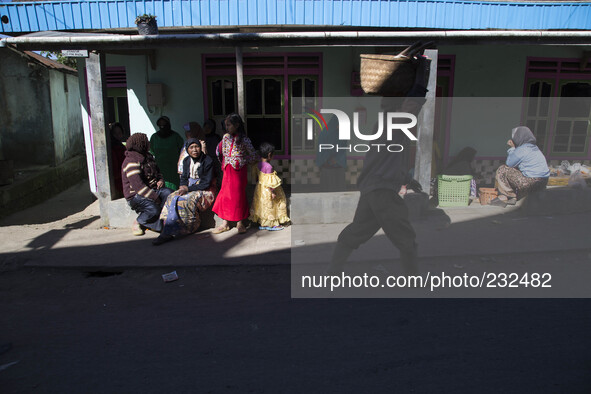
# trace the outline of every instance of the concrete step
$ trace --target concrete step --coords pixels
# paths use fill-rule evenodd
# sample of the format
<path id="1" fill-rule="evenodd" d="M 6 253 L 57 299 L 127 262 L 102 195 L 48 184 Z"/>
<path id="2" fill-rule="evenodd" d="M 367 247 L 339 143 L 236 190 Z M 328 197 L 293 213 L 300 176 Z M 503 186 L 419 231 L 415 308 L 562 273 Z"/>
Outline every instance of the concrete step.
<path id="1" fill-rule="evenodd" d="M 289 213 L 293 224 L 319 224 L 350 223 L 353 219 L 359 198 L 359 192 L 346 192 L 310 193 L 294 193 L 288 196 Z M 532 194 L 519 202 L 517 207 L 510 207 L 510 209 L 519 209 L 524 216 L 546 216 L 591 211 L 591 188 L 580 189 L 565 188 L 550 188 L 544 191 Z M 424 193 L 408 193 L 404 198 L 408 208 L 410 220 L 415 222 L 431 215 L 435 211 L 454 209 L 476 210 L 481 209 L 487 209 L 491 207 L 474 204 L 467 207 L 429 209 L 429 197 Z M 130 227 L 137 215 L 128 206 L 124 199 L 112 201 L 109 205 L 110 227 Z M 215 215 L 209 214 L 214 219 L 208 219 L 212 226 L 220 225 L 222 220 Z"/>

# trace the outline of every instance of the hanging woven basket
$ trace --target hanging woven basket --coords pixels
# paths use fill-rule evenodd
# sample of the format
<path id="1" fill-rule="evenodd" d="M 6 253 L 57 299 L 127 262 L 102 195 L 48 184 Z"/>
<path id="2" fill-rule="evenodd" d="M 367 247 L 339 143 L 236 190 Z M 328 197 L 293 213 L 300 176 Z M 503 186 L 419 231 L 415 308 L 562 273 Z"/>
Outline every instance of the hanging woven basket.
<path id="1" fill-rule="evenodd" d="M 360 73 L 361 81 L 361 86 L 364 92 L 371 95 L 392 96 L 406 96 L 412 87 L 415 79 L 416 69 L 416 65 L 411 58 L 404 56 L 365 54 L 361 54 L 361 61 Z"/>

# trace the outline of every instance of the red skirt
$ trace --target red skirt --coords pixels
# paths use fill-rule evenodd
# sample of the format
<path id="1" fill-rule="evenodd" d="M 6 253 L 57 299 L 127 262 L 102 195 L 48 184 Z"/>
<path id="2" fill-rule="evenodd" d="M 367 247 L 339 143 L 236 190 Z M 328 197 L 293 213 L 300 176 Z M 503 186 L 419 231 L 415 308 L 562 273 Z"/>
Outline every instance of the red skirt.
<path id="1" fill-rule="evenodd" d="M 249 217 L 249 208 L 246 195 L 246 187 L 248 182 L 247 175 L 247 165 L 238 170 L 234 169 L 231 165 L 227 164 L 224 170 L 222 184 L 220 191 L 217 196 L 212 211 L 221 218 L 228 221 L 239 221 Z"/>

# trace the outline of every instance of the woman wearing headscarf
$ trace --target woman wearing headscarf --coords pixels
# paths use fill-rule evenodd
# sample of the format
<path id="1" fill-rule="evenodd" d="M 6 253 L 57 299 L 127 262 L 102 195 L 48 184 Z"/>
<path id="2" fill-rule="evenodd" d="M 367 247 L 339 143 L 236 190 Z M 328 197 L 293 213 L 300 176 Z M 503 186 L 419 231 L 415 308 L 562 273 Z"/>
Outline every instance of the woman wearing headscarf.
<path id="1" fill-rule="evenodd" d="M 164 225 L 161 235 L 152 242 L 155 246 L 173 240 L 175 236 L 191 234 L 197 231 L 201 223 L 200 213 L 210 208 L 215 198 L 213 179 L 214 172 L 213 160 L 202 151 L 202 143 L 197 139 L 189 139 L 185 144 L 188 155 L 183 161 L 183 172 L 181 176 L 179 190 L 169 196 L 161 215 Z"/>
<path id="2" fill-rule="evenodd" d="M 205 142 L 205 134 L 201 126 L 196 122 L 188 122 L 182 127 L 185 131 L 185 141 L 188 141 L 190 139 L 198 139 L 201 143 L 201 151 L 206 154 L 208 154 L 207 146 Z M 180 176 L 183 172 L 183 164 L 184 160 L 188 155 L 185 142 L 179 154 L 178 165 L 177 171 Z"/>
<path id="3" fill-rule="evenodd" d="M 184 142 L 181 136 L 176 132 L 171 129 L 170 119 L 166 116 L 162 116 L 156 122 L 159 129 L 157 133 L 153 134 L 150 140 L 150 149 L 155 158 L 158 165 L 166 182 L 166 187 L 176 190 L 179 185 L 179 175 L 177 172 L 177 163 L 179 152 L 184 147 Z"/>
<path id="4" fill-rule="evenodd" d="M 543 154 L 536 145 L 536 139 L 532 132 L 528 127 L 521 126 L 512 129 L 512 137 L 507 143 L 510 147 L 508 151 L 507 163 L 498 168 L 495 177 L 499 193 L 499 197 L 491 201 L 491 205 L 501 206 L 514 205 L 518 199 L 521 199 L 530 193 L 538 190 L 542 190 L 546 187 L 548 180 L 550 174 L 546 159 Z"/>
<path id="5" fill-rule="evenodd" d="M 139 214 L 132 227 L 133 235 L 144 235 L 146 227 L 159 233 L 162 229 L 162 223 L 159 218 L 164 203 L 173 190 L 165 187 L 164 179 L 153 156 L 149 152 L 149 142 L 146 134 L 137 133 L 130 136 L 126 143 L 125 159 L 123 162 L 121 172 L 123 193 L 130 207 Z"/>
<path id="6" fill-rule="evenodd" d="M 246 135 L 243 120 L 239 115 L 234 113 L 227 116 L 224 120 L 227 132 L 215 151 L 222 164 L 223 178 L 221 188 L 212 210 L 223 220 L 222 224 L 213 231 L 214 235 L 230 230 L 229 222 L 237 222 L 236 226 L 239 233 L 242 234 L 246 232 L 246 227 L 243 221 L 249 217 L 249 207 L 246 194 L 247 178 L 247 165 L 258 161 L 258 157 L 250 140 Z"/>

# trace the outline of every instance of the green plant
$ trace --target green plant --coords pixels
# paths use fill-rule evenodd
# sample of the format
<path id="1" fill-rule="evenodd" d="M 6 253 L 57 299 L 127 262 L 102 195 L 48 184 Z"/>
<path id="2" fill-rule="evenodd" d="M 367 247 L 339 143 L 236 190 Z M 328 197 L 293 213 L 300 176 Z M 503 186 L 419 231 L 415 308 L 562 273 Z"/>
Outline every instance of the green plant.
<path id="1" fill-rule="evenodd" d="M 140 23 L 148 23 L 153 20 L 156 20 L 156 16 L 149 14 L 144 14 L 136 17 L 135 22 L 136 25 Z"/>
<path id="2" fill-rule="evenodd" d="M 70 58 L 65 56 L 59 51 L 42 51 L 39 53 L 43 56 L 74 69 L 77 69 L 77 60 L 74 58 Z"/>

